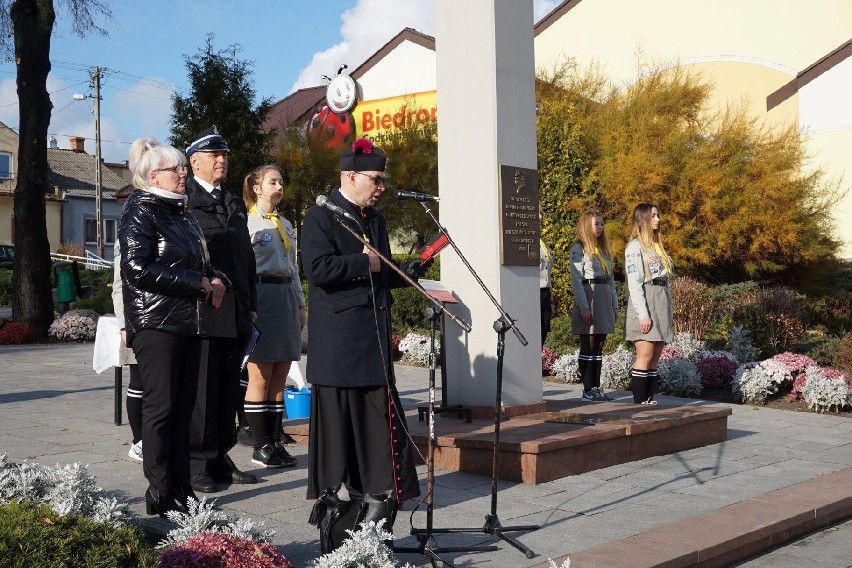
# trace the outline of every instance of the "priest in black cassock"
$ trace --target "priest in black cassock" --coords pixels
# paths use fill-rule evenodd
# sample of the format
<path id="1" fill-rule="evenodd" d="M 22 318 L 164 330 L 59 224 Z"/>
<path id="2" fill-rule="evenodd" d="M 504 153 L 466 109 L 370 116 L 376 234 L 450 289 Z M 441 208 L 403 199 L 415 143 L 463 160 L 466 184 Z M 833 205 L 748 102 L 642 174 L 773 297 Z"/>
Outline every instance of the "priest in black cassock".
<path id="1" fill-rule="evenodd" d="M 390 491 L 397 504 L 420 494 L 413 456 L 413 443 L 408 437 L 403 411 L 395 384 L 391 344 L 390 289 L 406 285 L 405 280 L 385 265 L 356 238 L 339 225 L 334 213 L 327 208 L 313 207 L 306 214 L 301 236 L 303 268 L 309 285 L 308 304 L 308 353 L 306 375 L 312 386 L 307 497 L 312 500 L 325 490 L 342 484 L 359 493 L 381 494 Z M 390 258 L 390 246 L 384 217 L 374 206 L 385 191 L 385 154 L 366 139 L 359 139 L 344 150 L 340 159 L 341 183 L 328 200 L 352 215 L 340 220 L 366 239 L 385 256 Z M 408 275 L 419 276 L 425 267 L 405 266 Z"/>

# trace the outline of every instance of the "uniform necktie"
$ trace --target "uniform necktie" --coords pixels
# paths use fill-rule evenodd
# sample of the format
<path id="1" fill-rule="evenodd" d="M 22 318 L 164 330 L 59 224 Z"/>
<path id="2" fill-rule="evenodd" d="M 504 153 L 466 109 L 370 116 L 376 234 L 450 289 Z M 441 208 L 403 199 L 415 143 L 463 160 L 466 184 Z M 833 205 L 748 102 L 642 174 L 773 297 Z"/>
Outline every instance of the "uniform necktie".
<path id="1" fill-rule="evenodd" d="M 211 193 L 212 198 L 216 201 L 221 201 L 221 188 L 217 186 L 218 187 L 214 187 Z"/>

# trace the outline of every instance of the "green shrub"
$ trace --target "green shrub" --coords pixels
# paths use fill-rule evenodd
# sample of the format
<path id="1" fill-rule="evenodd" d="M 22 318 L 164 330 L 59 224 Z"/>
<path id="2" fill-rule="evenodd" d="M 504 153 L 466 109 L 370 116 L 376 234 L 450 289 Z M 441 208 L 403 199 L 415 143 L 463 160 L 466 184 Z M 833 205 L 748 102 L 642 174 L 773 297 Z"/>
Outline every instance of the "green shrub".
<path id="1" fill-rule="evenodd" d="M 11 270 L 0 268 L 0 305 L 4 306 L 12 304 L 12 278 L 13 274 Z"/>
<path id="2" fill-rule="evenodd" d="M 791 289 L 783 287 L 758 287 L 741 295 L 735 303 L 731 314 L 732 320 L 744 326 L 751 331 L 753 344 L 763 357 L 768 357 L 789 350 L 803 338 L 809 321 L 809 312 L 807 300 L 804 296 Z"/>
<path id="3" fill-rule="evenodd" d="M 393 303 L 391 309 L 391 314 L 394 333 L 401 337 L 410 331 L 426 331 L 430 330 L 430 325 L 424 314 L 428 301 L 419 291 L 411 287 L 405 287 L 392 290 Z M 436 259 L 424 278 L 431 280 L 440 280 L 439 258 Z M 394 255 L 394 261 L 403 262 L 414 259 L 418 255 Z"/>
<path id="4" fill-rule="evenodd" d="M 571 316 L 568 315 L 554 317 L 551 321 L 551 328 L 546 340 L 544 346 L 550 348 L 556 355 L 562 355 L 576 351 L 579 347 L 579 337 L 572 333 Z"/>
<path id="5" fill-rule="evenodd" d="M 157 555 L 153 547 L 145 543 L 140 533 L 130 525 L 123 525 L 118 528 L 83 517 L 61 517 L 45 505 L 37 506 L 31 503 L 12 502 L 0 507 L 0 564 L 5 568 L 29 568 L 35 566 L 43 568 L 154 568 L 157 564 Z"/>
<path id="6" fill-rule="evenodd" d="M 812 307 L 813 321 L 817 324 L 822 324 L 830 335 L 841 336 L 852 331 L 852 292 L 848 291 L 841 291 L 831 295 L 820 297 L 813 302 Z"/>
<path id="7" fill-rule="evenodd" d="M 102 287 L 97 289 L 93 289 L 91 297 L 78 299 L 73 305 L 74 309 L 91 309 L 101 315 L 114 313 L 112 297 L 112 291 L 111 287 Z"/>
<path id="8" fill-rule="evenodd" d="M 847 333 L 840 341 L 836 357 L 836 363 L 839 368 L 850 376 L 852 376 L 852 333 Z"/>
<path id="9" fill-rule="evenodd" d="M 834 367 L 838 365 L 838 354 L 841 343 L 841 339 L 836 337 L 824 336 L 809 344 L 807 349 L 804 353 L 816 361 L 820 366 L 827 367 Z"/>

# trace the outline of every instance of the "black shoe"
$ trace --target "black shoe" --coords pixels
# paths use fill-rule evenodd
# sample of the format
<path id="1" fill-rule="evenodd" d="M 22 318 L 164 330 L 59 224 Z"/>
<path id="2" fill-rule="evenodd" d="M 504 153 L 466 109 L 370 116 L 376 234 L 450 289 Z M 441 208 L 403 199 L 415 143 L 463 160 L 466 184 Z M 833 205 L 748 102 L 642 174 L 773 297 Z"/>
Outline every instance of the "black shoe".
<path id="1" fill-rule="evenodd" d="M 163 518 L 167 518 L 168 511 L 177 511 L 186 514 L 188 510 L 185 504 L 180 503 L 174 499 L 161 494 L 156 499 L 150 488 L 145 492 L 146 512 L 149 515 L 158 515 Z"/>
<path id="2" fill-rule="evenodd" d="M 249 425 L 238 427 L 237 434 L 237 440 L 241 445 L 250 447 L 254 448 L 254 438 Z"/>
<path id="3" fill-rule="evenodd" d="M 269 443 L 260 448 L 256 448 L 253 452 L 251 462 L 255 464 L 270 468 L 276 468 L 285 467 L 286 463 L 278 454 L 277 449 L 273 444 Z"/>
<path id="4" fill-rule="evenodd" d="M 217 485 L 213 478 L 205 474 L 193 476 L 191 480 L 191 487 L 194 491 L 204 493 L 213 493 L 218 491 Z"/>
<path id="5" fill-rule="evenodd" d="M 214 480 L 226 483 L 239 484 L 253 484 L 258 482 L 256 475 L 240 471 L 229 456 L 225 454 L 220 464 Z"/>
<path id="6" fill-rule="evenodd" d="M 286 449 L 284 443 L 280 442 L 274 442 L 274 449 L 275 453 L 284 463 L 283 467 L 291 467 L 297 465 L 298 460 L 290 454 Z"/>
<path id="7" fill-rule="evenodd" d="M 275 440 L 274 443 L 276 446 L 279 445 L 287 446 L 288 445 L 296 445 L 296 440 L 291 436 L 285 432 L 281 432 L 280 437 L 282 438 L 279 440 Z"/>

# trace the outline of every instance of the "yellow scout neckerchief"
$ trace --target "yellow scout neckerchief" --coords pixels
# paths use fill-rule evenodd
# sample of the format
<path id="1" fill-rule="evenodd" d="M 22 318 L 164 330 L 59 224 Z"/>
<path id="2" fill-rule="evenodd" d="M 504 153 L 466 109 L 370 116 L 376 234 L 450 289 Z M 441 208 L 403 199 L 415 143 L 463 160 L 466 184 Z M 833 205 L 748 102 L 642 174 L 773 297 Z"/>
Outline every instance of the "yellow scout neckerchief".
<path id="1" fill-rule="evenodd" d="M 602 256 L 597 246 L 596 246 L 594 250 L 594 254 L 598 259 L 603 269 L 605 276 L 608 276 L 610 272 L 610 267 L 609 263 L 606 258 Z"/>
<path id="2" fill-rule="evenodd" d="M 252 214 L 256 214 L 263 217 L 263 218 L 272 220 L 276 227 L 284 245 L 286 252 L 289 254 L 291 250 L 291 242 L 282 225 L 278 217 L 278 213 L 274 211 L 266 214 L 262 214 L 255 204 L 248 213 Z"/>

